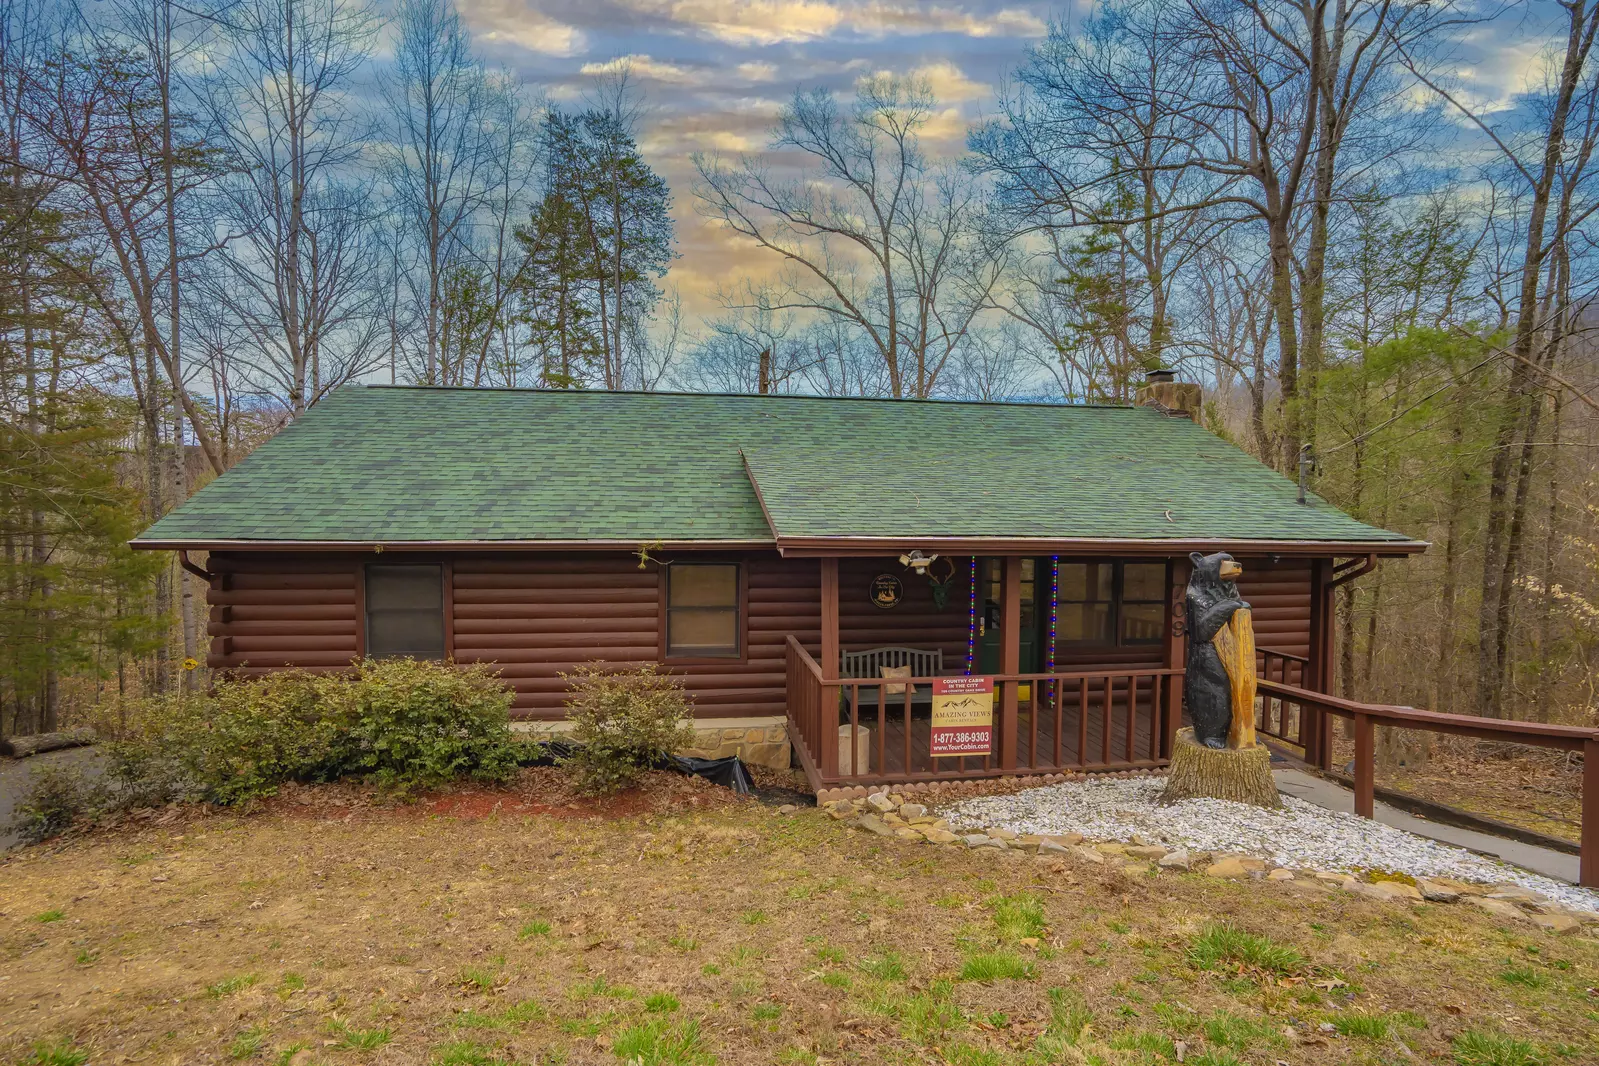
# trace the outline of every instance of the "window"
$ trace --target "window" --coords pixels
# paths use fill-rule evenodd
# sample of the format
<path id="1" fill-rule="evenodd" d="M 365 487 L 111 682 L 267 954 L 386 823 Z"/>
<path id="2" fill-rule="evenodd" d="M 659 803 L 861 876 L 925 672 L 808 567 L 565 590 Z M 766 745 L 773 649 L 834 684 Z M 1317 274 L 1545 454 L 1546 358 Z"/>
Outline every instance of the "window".
<path id="1" fill-rule="evenodd" d="M 1089 645 L 1135 645 L 1161 642 L 1165 623 L 1166 565 L 1162 562 L 1061 562 L 1059 576 L 1057 637 L 1061 642 Z"/>
<path id="2" fill-rule="evenodd" d="M 737 658 L 741 655 L 740 578 L 738 564 L 670 564 L 667 568 L 666 613 L 666 656 L 676 658 L 720 657 Z"/>
<path id="3" fill-rule="evenodd" d="M 437 565 L 368 565 L 365 570 L 366 655 L 376 658 L 409 656 L 421 659 L 441 659 L 445 657 L 443 586 L 442 566 Z"/>

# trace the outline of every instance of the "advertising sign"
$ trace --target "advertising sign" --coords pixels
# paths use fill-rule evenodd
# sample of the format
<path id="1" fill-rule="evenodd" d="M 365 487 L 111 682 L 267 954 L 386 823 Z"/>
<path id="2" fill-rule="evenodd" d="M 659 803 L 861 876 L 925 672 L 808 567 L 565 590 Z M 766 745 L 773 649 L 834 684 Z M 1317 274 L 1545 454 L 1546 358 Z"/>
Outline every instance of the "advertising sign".
<path id="1" fill-rule="evenodd" d="M 930 753 L 935 758 L 990 754 L 992 749 L 993 681 L 991 677 L 964 676 L 935 679 L 933 683 Z"/>

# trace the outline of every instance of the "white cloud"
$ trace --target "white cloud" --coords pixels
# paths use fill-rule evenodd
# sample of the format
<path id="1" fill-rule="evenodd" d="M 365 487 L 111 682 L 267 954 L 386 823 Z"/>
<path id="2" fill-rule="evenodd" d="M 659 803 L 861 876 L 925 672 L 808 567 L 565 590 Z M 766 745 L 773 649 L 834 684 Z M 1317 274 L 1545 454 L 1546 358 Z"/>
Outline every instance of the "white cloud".
<path id="1" fill-rule="evenodd" d="M 587 47 L 587 38 L 578 28 L 561 23 L 516 0 L 461 0 L 461 14 L 478 39 L 488 42 L 506 42 L 539 53 L 557 56 L 570 56 L 582 53 Z"/>
<path id="2" fill-rule="evenodd" d="M 950 33 L 973 37 L 1028 37 L 1041 35 L 1048 30 L 1043 20 L 1029 11 L 1009 7 L 989 14 L 975 14 L 955 5 L 881 0 L 672 0 L 630 0 L 635 8 L 663 17 L 711 38 L 748 47 L 817 40 L 843 30 L 874 37 Z"/>
<path id="3" fill-rule="evenodd" d="M 774 80 L 778 72 L 776 65 L 768 62 L 752 61 L 741 63 L 735 68 L 738 75 L 748 81 L 755 82 L 762 82 Z"/>
<path id="4" fill-rule="evenodd" d="M 706 80 L 706 73 L 668 62 L 656 60 L 646 54 L 633 54 L 599 62 L 587 62 L 580 69 L 581 74 L 598 75 L 612 73 L 625 69 L 633 76 L 641 80 L 678 84 L 700 84 Z"/>
<path id="5" fill-rule="evenodd" d="M 989 98 L 993 93 L 993 86 L 970 80 L 958 66 L 946 59 L 914 68 L 907 72 L 908 76 L 926 81 L 937 99 L 943 102 L 960 102 Z"/>

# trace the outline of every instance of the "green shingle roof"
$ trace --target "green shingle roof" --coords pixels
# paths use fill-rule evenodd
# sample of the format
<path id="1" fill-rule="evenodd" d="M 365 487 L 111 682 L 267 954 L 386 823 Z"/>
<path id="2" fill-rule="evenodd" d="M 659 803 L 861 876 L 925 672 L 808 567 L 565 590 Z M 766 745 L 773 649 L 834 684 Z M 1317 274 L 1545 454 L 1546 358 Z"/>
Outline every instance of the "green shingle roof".
<path id="1" fill-rule="evenodd" d="M 980 537 L 1413 543 L 1405 536 L 1362 524 L 1319 499 L 1300 506 L 1292 483 L 1196 425 L 1143 408 L 774 397 L 349 386 L 339 390 L 141 535 L 135 544 L 203 544 L 236 541 L 381 543 L 487 541 L 770 541 L 820 537 L 951 538 Z"/>

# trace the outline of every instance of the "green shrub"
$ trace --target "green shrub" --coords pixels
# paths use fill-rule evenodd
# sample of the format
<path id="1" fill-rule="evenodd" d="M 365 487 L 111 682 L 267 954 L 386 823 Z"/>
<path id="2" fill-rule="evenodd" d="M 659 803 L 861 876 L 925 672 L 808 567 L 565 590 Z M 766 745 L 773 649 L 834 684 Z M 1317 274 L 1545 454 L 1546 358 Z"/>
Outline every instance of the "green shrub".
<path id="1" fill-rule="evenodd" d="M 92 817 L 107 805 L 108 799 L 104 787 L 90 780 L 80 768 L 68 765 L 48 765 L 34 771 L 29 778 L 26 791 L 14 811 L 11 828 L 24 843 L 34 844 L 59 835 L 80 820 Z"/>
<path id="2" fill-rule="evenodd" d="M 692 705 L 680 681 L 650 664 L 630 669 L 612 669 L 602 662 L 582 664 L 573 674 L 563 674 L 573 693 L 567 703 L 569 719 L 573 722 L 571 738 L 577 746 L 561 763 L 573 772 L 577 789 L 591 795 L 615 792 L 635 783 L 642 772 L 662 756 L 693 744 Z"/>
<path id="3" fill-rule="evenodd" d="M 515 743 L 510 733 L 508 713 L 514 695 L 488 664 L 457 666 L 407 659 L 362 662 L 349 691 L 353 709 L 350 737 L 355 747 L 347 770 L 368 775 L 381 786 L 403 791 L 434 786 L 465 775 L 482 780 L 505 780 L 516 770 Z"/>
<path id="4" fill-rule="evenodd" d="M 396 659 L 362 661 L 352 672 L 323 674 L 286 670 L 249 680 L 224 680 L 207 694 L 179 693 L 128 701 L 103 726 L 112 739 L 106 746 L 118 801 L 125 806 L 152 806 L 180 799 L 235 804 L 272 794 L 285 781 L 316 782 L 357 774 L 384 788 L 403 793 L 466 777 L 502 781 L 515 771 L 517 746 L 510 732 L 508 714 L 513 694 L 488 666 Z"/>

